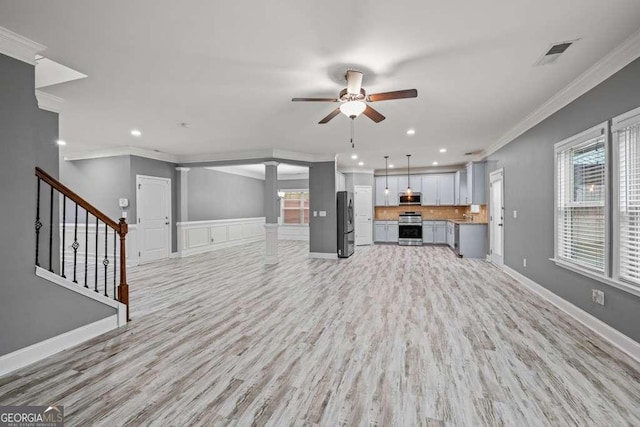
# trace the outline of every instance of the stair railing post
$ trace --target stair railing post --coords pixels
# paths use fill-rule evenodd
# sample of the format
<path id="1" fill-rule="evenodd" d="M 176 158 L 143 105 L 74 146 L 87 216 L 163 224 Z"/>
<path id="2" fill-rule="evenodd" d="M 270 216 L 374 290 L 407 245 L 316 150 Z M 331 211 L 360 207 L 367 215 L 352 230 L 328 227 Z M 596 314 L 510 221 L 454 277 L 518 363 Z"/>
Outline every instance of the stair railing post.
<path id="1" fill-rule="evenodd" d="M 126 235 L 128 232 L 128 225 L 124 218 L 119 218 L 119 229 L 118 233 L 120 237 L 120 282 L 118 288 L 118 301 L 126 305 L 126 309 L 127 321 L 130 321 L 129 310 L 129 294 L 128 285 L 126 281 Z"/>

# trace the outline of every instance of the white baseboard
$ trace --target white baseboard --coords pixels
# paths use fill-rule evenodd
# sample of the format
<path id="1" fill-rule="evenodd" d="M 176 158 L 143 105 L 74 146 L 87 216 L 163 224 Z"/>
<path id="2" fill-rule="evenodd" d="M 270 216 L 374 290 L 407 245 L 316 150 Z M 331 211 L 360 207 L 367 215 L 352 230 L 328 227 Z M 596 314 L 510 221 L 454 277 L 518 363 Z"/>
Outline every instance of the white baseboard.
<path id="1" fill-rule="evenodd" d="M 336 259 L 338 258 L 337 253 L 325 253 L 309 252 L 309 256 L 310 258 L 321 259 Z"/>
<path id="2" fill-rule="evenodd" d="M 502 268 L 504 272 L 510 275 L 531 290 L 557 307 L 575 319 L 613 345 L 634 359 L 640 362 L 640 344 L 629 337 L 564 299 L 520 273 L 504 265 Z"/>
<path id="3" fill-rule="evenodd" d="M 72 347 L 93 338 L 115 329 L 118 327 L 118 315 L 114 315 L 95 322 L 67 332 L 40 342 L 18 350 L 0 357 L 0 376 L 2 376 L 48 357 L 68 348 Z"/>

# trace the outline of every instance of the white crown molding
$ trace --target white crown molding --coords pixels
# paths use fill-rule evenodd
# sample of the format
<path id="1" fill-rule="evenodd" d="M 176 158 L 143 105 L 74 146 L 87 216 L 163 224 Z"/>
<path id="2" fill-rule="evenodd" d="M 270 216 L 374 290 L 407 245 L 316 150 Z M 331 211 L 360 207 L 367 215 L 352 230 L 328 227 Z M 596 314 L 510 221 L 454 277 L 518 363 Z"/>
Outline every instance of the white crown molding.
<path id="1" fill-rule="evenodd" d="M 58 97 L 41 91 L 39 90 L 35 90 L 35 93 L 38 104 L 38 106 L 40 109 L 56 113 L 60 113 L 62 110 L 62 106 L 65 102 L 64 99 Z"/>
<path id="2" fill-rule="evenodd" d="M 489 147 L 476 156 L 476 160 L 484 159 L 509 143 L 527 131 L 610 77 L 636 59 L 640 57 L 640 29 L 631 36 L 561 90 L 536 109 Z"/>
<path id="3" fill-rule="evenodd" d="M 267 161 L 263 162 L 265 166 L 279 166 L 280 163 L 276 161 Z"/>
<path id="4" fill-rule="evenodd" d="M 62 158 L 67 161 L 82 160 L 121 156 L 132 155 L 145 158 L 163 161 L 171 163 L 179 163 L 176 156 L 167 153 L 136 147 L 116 147 L 112 148 L 98 149 L 64 153 Z"/>
<path id="5" fill-rule="evenodd" d="M 118 147 L 88 150 L 64 153 L 63 158 L 68 161 L 92 159 L 127 155 L 131 155 L 173 163 L 180 164 L 249 160 L 258 159 L 262 160 L 267 159 L 289 160 L 313 163 L 314 162 L 335 161 L 335 156 L 331 155 L 318 155 L 275 149 L 269 149 L 211 154 L 188 156 L 173 155 L 168 153 L 136 147 L 124 146 L 126 147 Z"/>
<path id="6" fill-rule="evenodd" d="M 335 161 L 335 155 L 317 155 L 277 149 L 264 149 L 260 150 L 256 150 L 233 152 L 215 153 L 196 155 L 190 155 L 178 156 L 179 163 L 195 163 L 219 161 L 250 160 L 248 159 L 277 159 L 310 162 Z"/>
<path id="7" fill-rule="evenodd" d="M 189 172 L 191 169 L 192 168 L 182 167 L 175 167 L 176 171 L 183 172 Z"/>
<path id="8" fill-rule="evenodd" d="M 338 169 L 339 174 L 340 173 L 349 173 L 366 174 L 373 175 L 375 170 L 371 169 L 353 168 L 347 168 L 345 169 Z"/>
<path id="9" fill-rule="evenodd" d="M 32 65 L 36 64 L 35 58 L 38 53 L 43 51 L 47 48 L 45 46 L 11 31 L 3 27 L 0 27 L 0 53 Z"/>

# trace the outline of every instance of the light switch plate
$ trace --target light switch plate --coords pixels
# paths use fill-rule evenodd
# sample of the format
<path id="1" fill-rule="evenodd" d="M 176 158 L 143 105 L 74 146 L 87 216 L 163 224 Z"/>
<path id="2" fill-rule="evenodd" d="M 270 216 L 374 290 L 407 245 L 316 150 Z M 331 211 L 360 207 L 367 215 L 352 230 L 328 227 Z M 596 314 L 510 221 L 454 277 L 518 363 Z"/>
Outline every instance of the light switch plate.
<path id="1" fill-rule="evenodd" d="M 317 217 L 317 211 L 313 211 L 313 216 L 316 217 Z"/>
<path id="2" fill-rule="evenodd" d="M 517 210 L 513 210 L 513 217 L 514 219 L 517 218 Z"/>
<path id="3" fill-rule="evenodd" d="M 319 211 L 319 216 L 322 217 L 326 217 L 326 211 Z"/>

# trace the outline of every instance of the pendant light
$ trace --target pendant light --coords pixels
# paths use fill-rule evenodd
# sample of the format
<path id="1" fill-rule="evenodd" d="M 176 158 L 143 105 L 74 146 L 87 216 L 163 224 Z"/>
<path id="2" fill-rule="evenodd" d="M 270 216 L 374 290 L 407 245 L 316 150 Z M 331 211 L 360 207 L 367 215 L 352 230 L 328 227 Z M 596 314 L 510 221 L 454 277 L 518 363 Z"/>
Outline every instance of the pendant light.
<path id="1" fill-rule="evenodd" d="M 408 185 L 406 193 L 410 195 L 412 191 L 410 185 L 410 160 L 411 154 L 407 154 L 407 165 L 408 165 L 407 169 L 407 173 Z"/>
<path id="2" fill-rule="evenodd" d="M 385 160 L 385 185 L 386 183 L 385 190 L 385 195 L 387 195 L 389 194 L 388 181 L 388 160 L 389 156 L 384 156 Z"/>

